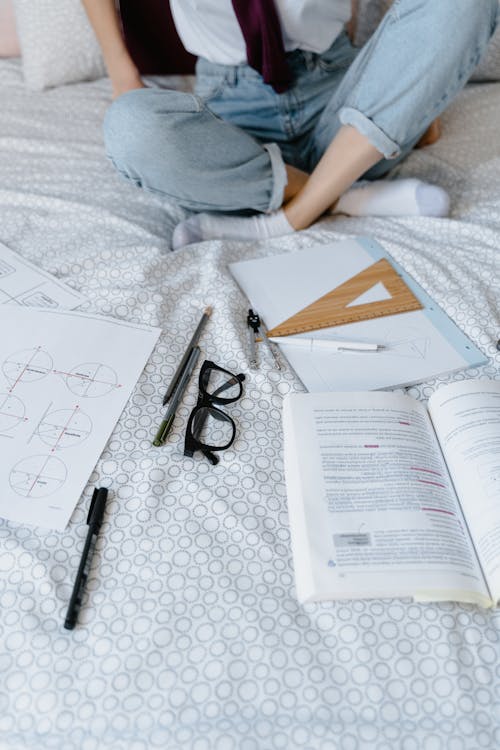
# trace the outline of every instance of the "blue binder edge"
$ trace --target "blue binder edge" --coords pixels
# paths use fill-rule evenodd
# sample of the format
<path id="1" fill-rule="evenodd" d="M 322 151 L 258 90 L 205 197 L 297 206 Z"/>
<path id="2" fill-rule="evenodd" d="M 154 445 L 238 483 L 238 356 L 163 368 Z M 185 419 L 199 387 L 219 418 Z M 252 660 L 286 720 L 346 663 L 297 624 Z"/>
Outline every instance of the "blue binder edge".
<path id="1" fill-rule="evenodd" d="M 470 367 L 483 365 L 489 362 L 488 358 L 449 317 L 427 293 L 394 259 L 377 241 L 370 238 L 361 236 L 354 238 L 370 255 L 376 261 L 386 257 L 423 306 L 423 311 L 433 324 L 456 350 L 464 357 Z"/>

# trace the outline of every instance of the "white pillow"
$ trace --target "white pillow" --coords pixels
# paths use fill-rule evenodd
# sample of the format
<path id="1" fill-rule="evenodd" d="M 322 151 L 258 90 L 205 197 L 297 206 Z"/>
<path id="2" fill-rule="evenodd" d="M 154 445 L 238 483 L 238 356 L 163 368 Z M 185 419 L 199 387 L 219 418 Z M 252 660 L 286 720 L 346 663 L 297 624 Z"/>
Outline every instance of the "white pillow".
<path id="1" fill-rule="evenodd" d="M 392 0 L 358 0 L 357 17 L 354 35 L 354 45 L 360 47 L 365 43 L 374 31 L 392 3 Z M 483 59 L 471 76 L 471 81 L 500 81 L 500 23 L 489 44 Z"/>
<path id="2" fill-rule="evenodd" d="M 105 68 L 99 46 L 80 0 L 14 0 L 17 28 L 22 54 L 24 79 L 27 87 L 36 90 L 40 90 L 59 85 L 98 78 L 105 75 Z"/>

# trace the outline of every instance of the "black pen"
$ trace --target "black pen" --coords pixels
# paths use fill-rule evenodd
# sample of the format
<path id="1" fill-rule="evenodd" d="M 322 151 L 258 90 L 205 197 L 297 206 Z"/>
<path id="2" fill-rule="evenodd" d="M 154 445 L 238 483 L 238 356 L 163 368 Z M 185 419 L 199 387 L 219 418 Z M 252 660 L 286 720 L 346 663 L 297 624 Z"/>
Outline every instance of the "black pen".
<path id="1" fill-rule="evenodd" d="M 94 550 L 100 528 L 102 523 L 108 492 L 107 488 L 103 487 L 94 490 L 87 519 L 87 523 L 89 527 L 80 563 L 76 577 L 64 624 L 64 628 L 69 629 L 73 629 L 76 624 L 83 597 L 83 594 L 88 577 Z"/>
<path id="2" fill-rule="evenodd" d="M 163 399 L 162 405 L 165 406 L 174 392 L 176 386 L 180 380 L 189 358 L 191 355 L 194 348 L 197 344 L 204 327 L 212 312 L 212 308 L 209 305 L 205 310 L 179 365 L 175 373 L 167 391 Z"/>

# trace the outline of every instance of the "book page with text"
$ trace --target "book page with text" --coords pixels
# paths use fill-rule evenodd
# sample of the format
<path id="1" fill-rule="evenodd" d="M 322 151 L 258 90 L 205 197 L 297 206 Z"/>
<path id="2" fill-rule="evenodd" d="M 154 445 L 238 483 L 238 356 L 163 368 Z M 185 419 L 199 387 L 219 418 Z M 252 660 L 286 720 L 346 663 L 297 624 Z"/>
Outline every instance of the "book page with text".
<path id="1" fill-rule="evenodd" d="M 488 585 L 495 601 L 500 601 L 500 381 L 466 380 L 442 387 L 429 399 L 429 411 L 458 496 Z"/>
<path id="2" fill-rule="evenodd" d="M 488 607 L 491 601 L 458 503 L 425 408 L 412 398 L 398 393 L 352 393 L 293 394 L 285 400 L 285 460 L 292 541 L 299 601 L 329 599 L 405 596 L 425 600 L 446 600 L 472 601 Z M 289 472 L 291 465 L 299 465 L 300 471 Z"/>

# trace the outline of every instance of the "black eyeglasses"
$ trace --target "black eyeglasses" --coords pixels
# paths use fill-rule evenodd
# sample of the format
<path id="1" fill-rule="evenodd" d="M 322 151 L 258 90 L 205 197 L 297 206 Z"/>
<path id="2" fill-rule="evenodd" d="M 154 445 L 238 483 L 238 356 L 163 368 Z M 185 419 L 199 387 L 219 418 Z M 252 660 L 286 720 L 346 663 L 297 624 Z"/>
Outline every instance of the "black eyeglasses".
<path id="1" fill-rule="evenodd" d="M 197 404 L 191 413 L 187 424 L 184 451 L 185 456 L 191 456 L 199 449 L 214 466 L 218 463 L 220 459 L 213 453 L 229 448 L 234 441 L 236 434 L 236 426 L 231 417 L 214 405 L 225 405 L 235 402 L 242 396 L 243 390 L 242 383 L 246 376 L 241 373 L 235 375 L 207 359 L 202 365 L 199 376 L 199 392 Z"/>

